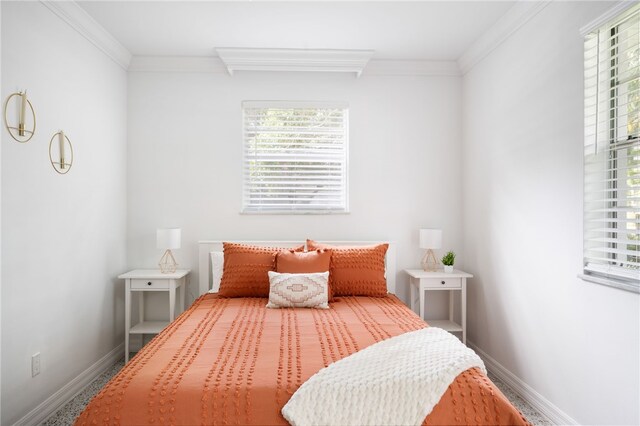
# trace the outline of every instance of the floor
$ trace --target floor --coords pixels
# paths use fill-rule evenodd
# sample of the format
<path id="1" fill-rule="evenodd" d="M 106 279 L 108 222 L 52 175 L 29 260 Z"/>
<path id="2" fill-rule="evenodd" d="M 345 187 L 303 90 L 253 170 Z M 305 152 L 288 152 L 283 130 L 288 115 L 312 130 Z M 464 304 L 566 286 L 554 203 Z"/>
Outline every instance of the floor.
<path id="1" fill-rule="evenodd" d="M 124 365 L 124 358 L 102 374 L 91 383 L 81 392 L 43 423 L 45 426 L 54 426 L 71 425 L 90 400 Z M 549 421 L 514 392 L 496 377 L 489 372 L 489 377 L 505 395 L 533 425 L 553 425 Z"/>
<path id="2" fill-rule="evenodd" d="M 534 425 L 540 425 L 544 426 L 553 425 L 550 421 L 529 404 L 499 379 L 489 372 L 488 376 L 519 411 L 525 416 L 528 421 Z"/>

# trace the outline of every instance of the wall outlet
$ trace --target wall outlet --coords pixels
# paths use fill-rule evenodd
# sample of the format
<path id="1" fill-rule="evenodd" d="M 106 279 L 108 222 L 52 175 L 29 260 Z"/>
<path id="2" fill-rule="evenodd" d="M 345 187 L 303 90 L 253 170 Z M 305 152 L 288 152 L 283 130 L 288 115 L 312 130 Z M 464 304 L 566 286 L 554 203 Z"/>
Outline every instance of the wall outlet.
<path id="1" fill-rule="evenodd" d="M 38 352 L 34 354 L 33 353 L 31 362 L 32 372 L 32 377 L 34 377 L 40 374 L 41 368 L 40 357 L 40 353 Z"/>

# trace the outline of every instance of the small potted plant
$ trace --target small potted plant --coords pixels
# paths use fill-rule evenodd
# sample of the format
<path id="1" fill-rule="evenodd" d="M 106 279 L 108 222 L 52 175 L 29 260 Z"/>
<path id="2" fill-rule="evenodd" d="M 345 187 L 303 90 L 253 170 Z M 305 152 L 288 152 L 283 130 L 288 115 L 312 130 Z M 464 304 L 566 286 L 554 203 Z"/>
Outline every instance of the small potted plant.
<path id="1" fill-rule="evenodd" d="M 453 271 L 453 267 L 455 259 L 456 254 L 452 251 L 448 251 L 443 257 L 441 261 L 444 266 L 444 269 L 445 273 L 452 273 Z"/>

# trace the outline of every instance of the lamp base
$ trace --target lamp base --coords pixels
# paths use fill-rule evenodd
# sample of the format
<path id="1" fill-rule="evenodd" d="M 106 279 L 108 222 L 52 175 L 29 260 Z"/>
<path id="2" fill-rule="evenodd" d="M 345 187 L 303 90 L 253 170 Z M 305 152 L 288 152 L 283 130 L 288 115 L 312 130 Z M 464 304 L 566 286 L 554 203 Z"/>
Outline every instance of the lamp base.
<path id="1" fill-rule="evenodd" d="M 432 249 L 428 249 L 425 254 L 421 262 L 421 265 L 424 271 L 430 271 L 432 272 L 437 270 L 439 262 L 438 262 Z"/>
<path id="2" fill-rule="evenodd" d="M 159 262 L 161 273 L 173 273 L 176 271 L 178 264 L 175 259 L 171 251 L 172 250 L 167 249 L 161 258 Z"/>

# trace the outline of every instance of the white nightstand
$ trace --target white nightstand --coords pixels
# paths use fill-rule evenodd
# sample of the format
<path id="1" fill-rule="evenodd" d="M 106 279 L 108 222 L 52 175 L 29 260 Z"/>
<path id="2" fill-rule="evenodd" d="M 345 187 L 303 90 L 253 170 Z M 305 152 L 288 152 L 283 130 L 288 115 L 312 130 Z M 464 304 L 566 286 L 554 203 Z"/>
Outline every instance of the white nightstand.
<path id="1" fill-rule="evenodd" d="M 441 328 L 450 332 L 462 332 L 462 342 L 466 345 L 466 279 L 474 276 L 460 270 L 454 270 L 453 273 L 446 273 L 442 271 L 429 272 L 419 269 L 404 270 L 410 277 L 411 299 L 411 309 L 416 311 L 415 304 L 419 300 L 419 311 L 420 317 L 424 319 L 425 299 L 425 291 L 440 291 L 445 290 L 449 291 L 449 316 L 448 320 L 428 320 L 429 325 Z M 461 324 L 457 324 L 453 319 L 453 291 L 461 291 Z M 419 298 L 415 297 L 417 291 Z"/>
<path id="2" fill-rule="evenodd" d="M 129 346 L 130 334 L 157 334 L 175 319 L 176 309 L 176 289 L 179 289 L 180 303 L 179 301 L 180 312 L 184 311 L 186 281 L 190 270 L 178 270 L 173 273 L 162 273 L 158 270 L 134 270 L 118 276 L 121 279 L 125 279 L 126 284 L 125 299 L 125 362 L 129 361 Z M 169 321 L 144 321 L 144 293 L 149 291 L 163 291 L 169 293 Z M 132 292 L 139 292 L 138 300 L 139 302 L 139 322 L 132 327 L 131 324 L 131 302 Z"/>

